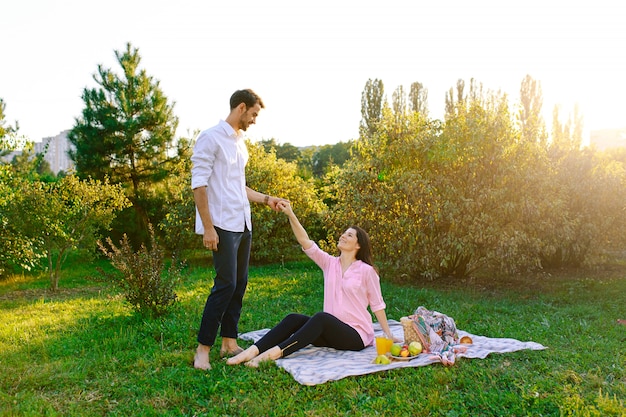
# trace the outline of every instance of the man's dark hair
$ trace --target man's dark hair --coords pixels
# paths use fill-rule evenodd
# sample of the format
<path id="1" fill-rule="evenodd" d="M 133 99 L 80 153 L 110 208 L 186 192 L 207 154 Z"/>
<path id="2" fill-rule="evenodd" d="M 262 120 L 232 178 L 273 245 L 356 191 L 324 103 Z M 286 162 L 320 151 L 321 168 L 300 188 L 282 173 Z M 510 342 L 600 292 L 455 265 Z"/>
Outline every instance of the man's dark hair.
<path id="1" fill-rule="evenodd" d="M 264 108 L 264 104 L 262 100 L 253 90 L 249 89 L 244 89 L 242 90 L 238 90 L 231 96 L 230 101 L 230 109 L 232 110 L 238 106 L 239 104 L 244 103 L 247 108 L 252 108 L 257 102 L 261 108 Z"/>

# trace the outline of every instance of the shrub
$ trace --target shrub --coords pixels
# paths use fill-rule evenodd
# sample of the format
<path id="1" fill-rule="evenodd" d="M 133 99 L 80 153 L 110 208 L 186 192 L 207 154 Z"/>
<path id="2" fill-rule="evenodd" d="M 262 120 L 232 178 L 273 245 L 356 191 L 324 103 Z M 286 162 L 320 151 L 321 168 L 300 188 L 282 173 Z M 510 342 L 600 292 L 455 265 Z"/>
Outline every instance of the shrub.
<path id="1" fill-rule="evenodd" d="M 174 304 L 177 298 L 174 288 L 180 279 L 181 265 L 173 258 L 169 268 L 165 271 L 164 252 L 155 239 L 153 228 L 149 224 L 150 249 L 143 244 L 138 251 L 134 252 L 128 238 L 125 233 L 118 248 L 109 237 L 105 240 L 111 248 L 110 251 L 101 241 L 97 241 L 100 249 L 110 260 L 113 266 L 118 272 L 110 273 L 98 268 L 101 275 L 98 280 L 110 281 L 124 292 L 125 300 L 140 314 L 155 317 L 165 314 L 170 306 Z"/>
<path id="2" fill-rule="evenodd" d="M 302 223 L 306 228 L 311 240 L 318 241 L 324 237 L 322 230 L 322 217 L 326 207 L 316 192 L 315 185 L 312 179 L 305 180 L 297 176 L 298 166 L 294 163 L 290 163 L 278 158 L 273 150 L 266 152 L 261 144 L 248 142 L 247 146 L 250 157 L 246 170 L 246 178 L 248 186 L 257 191 L 290 200 L 295 212 Z M 251 256 L 252 262 L 262 262 L 267 263 L 295 259 L 302 256 L 302 250 L 295 240 L 287 219 L 284 214 L 274 212 L 266 206 L 259 204 L 252 204 L 253 237 Z"/>

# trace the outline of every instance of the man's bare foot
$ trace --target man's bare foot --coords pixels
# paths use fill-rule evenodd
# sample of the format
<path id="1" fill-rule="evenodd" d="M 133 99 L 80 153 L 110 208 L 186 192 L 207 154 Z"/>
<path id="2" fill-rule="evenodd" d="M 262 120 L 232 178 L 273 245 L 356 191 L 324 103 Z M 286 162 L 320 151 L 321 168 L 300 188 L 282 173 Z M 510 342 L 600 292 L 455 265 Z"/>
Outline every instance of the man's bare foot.
<path id="1" fill-rule="evenodd" d="M 222 345 L 220 351 L 220 357 L 223 358 L 227 356 L 232 356 L 240 354 L 244 350 L 240 347 L 239 347 L 235 338 L 227 338 L 223 337 L 222 340 Z"/>
<path id="2" fill-rule="evenodd" d="M 226 363 L 229 365 L 236 365 L 241 363 L 246 362 L 256 357 L 260 353 L 256 345 L 252 345 L 252 346 L 233 357 L 227 359 Z"/>
<path id="3" fill-rule="evenodd" d="M 199 344 L 197 348 L 196 352 L 194 356 L 194 368 L 204 370 L 210 370 L 211 366 L 209 360 L 210 346 Z"/>
<path id="4" fill-rule="evenodd" d="M 282 350 L 277 346 L 276 346 L 268 350 L 257 356 L 245 363 L 246 366 L 257 368 L 261 362 L 271 360 L 276 360 L 282 357 Z"/>

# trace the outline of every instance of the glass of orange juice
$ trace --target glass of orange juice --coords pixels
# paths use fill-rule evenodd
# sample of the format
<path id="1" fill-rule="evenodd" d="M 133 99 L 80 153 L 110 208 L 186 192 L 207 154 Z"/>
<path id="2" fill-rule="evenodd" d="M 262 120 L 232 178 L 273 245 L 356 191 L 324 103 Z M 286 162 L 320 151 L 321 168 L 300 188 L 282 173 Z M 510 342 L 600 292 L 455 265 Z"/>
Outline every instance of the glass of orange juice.
<path id="1" fill-rule="evenodd" d="M 383 355 L 389 352 L 393 343 L 393 340 L 385 336 L 378 336 L 375 338 L 377 354 L 379 355 Z"/>

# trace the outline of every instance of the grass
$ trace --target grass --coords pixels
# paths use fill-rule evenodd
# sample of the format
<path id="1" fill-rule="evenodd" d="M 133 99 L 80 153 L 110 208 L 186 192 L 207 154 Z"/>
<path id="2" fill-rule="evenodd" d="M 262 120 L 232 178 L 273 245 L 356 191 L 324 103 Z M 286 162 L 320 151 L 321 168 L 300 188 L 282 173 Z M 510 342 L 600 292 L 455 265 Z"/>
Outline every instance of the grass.
<path id="1" fill-rule="evenodd" d="M 383 276 L 383 289 L 389 318 L 398 319 L 421 305 L 441 311 L 455 318 L 458 328 L 477 334 L 531 340 L 549 346 L 548 350 L 493 354 L 482 360 L 459 359 L 455 366 L 447 368 L 440 365 L 395 370 L 340 380 L 312 387 L 299 385 L 284 371 L 267 362 L 258 369 L 226 366 L 215 348 L 211 355 L 213 370 L 204 373 L 191 367 L 200 315 L 211 284 L 212 271 L 207 261 L 191 263 L 184 273 L 184 281 L 177 289 L 179 301 L 169 314 L 159 319 L 146 319 L 133 313 L 116 292 L 86 279 L 103 260 L 84 263 L 78 258 L 67 261 L 58 293 L 48 293 L 46 275 L 18 275 L 0 283 L 0 416 L 449 416 L 625 416 L 626 380 L 626 327 L 615 322 L 626 317 L 626 268 L 622 266 L 581 272 L 508 278 L 485 277 L 462 281 L 425 282 L 415 286 L 392 285 Z M 274 325 L 288 312 L 314 313 L 322 307 L 322 284 L 320 271 L 309 261 L 252 268 L 239 330 L 248 331 Z"/>

